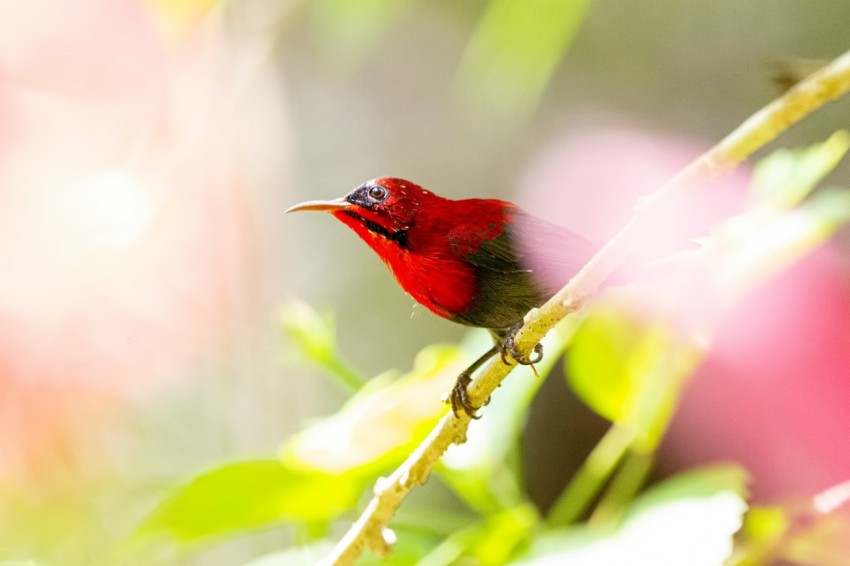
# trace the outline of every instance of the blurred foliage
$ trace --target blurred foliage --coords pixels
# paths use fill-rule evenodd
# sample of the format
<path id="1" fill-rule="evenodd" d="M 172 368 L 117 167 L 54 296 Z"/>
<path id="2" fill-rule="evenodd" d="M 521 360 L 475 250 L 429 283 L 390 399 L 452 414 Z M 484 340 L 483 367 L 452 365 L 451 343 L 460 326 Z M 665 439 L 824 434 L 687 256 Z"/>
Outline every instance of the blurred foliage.
<path id="1" fill-rule="evenodd" d="M 640 564 L 709 566 L 722 564 L 732 550 L 732 535 L 740 528 L 745 507 L 745 474 L 738 468 L 731 466 L 705 469 L 683 473 L 652 488 L 632 503 L 628 512 L 619 524 L 603 528 L 584 526 L 568 529 L 554 530 L 542 536 L 532 544 L 530 551 L 514 563 L 527 565 L 552 564 L 601 565 L 606 564 Z"/>
<path id="2" fill-rule="evenodd" d="M 188 36 L 197 31 L 202 21 L 207 18 L 218 8 L 226 4 L 226 0 L 146 0 L 145 4 L 147 5 L 155 25 L 168 42 L 177 42 L 185 40 Z"/>
<path id="3" fill-rule="evenodd" d="M 375 378 L 348 400 L 336 414 L 313 423 L 284 443 L 278 460 L 263 460 L 229 463 L 203 474 L 165 500 L 140 527 L 137 538 L 153 538 L 183 544 L 233 531 L 244 531 L 278 522 L 310 526 L 312 532 L 353 508 L 366 485 L 381 473 L 399 464 L 415 446 L 423 440 L 447 409 L 439 399 L 467 363 L 456 346 L 431 346 L 419 354 L 411 372 L 401 377 L 392 372 Z M 333 330 L 317 322 L 323 320 L 314 313 L 306 313 L 301 305 L 302 320 L 310 320 L 318 334 L 329 337 Z"/>
<path id="4" fill-rule="evenodd" d="M 521 2 L 510 0 L 492 0 L 488 5 L 469 42 L 457 73 L 457 85 L 465 107 L 510 122 L 522 122 L 537 106 L 557 66 L 567 51 L 585 16 L 590 0 L 528 0 Z"/>
<path id="5" fill-rule="evenodd" d="M 697 359 L 693 349 L 667 325 L 656 321 L 648 321 L 629 315 L 629 305 L 615 302 L 597 304 L 575 337 L 569 359 L 567 376 L 570 385 L 579 397 L 598 414 L 631 432 L 635 448 L 640 451 L 653 452 L 658 445 L 674 409 L 682 382 L 694 367 Z"/>
<path id="6" fill-rule="evenodd" d="M 335 322 L 331 313 L 320 314 L 302 302 L 293 301 L 283 307 L 280 312 L 280 324 L 288 341 L 293 347 L 289 357 L 301 360 L 304 364 L 317 367 L 325 371 L 345 388 L 352 392 L 358 390 L 366 381 L 339 356 L 334 335 L 335 331 Z"/>
<path id="7" fill-rule="evenodd" d="M 776 558 L 777 548 L 783 537 L 787 534 L 789 526 L 789 520 L 787 512 L 782 507 L 752 507 L 747 514 L 741 530 L 737 535 L 743 542 L 738 547 L 730 562 L 741 566 L 762 564 Z"/>
<path id="8" fill-rule="evenodd" d="M 384 559 L 373 555 L 367 554 L 357 563 L 361 566 L 407 566 L 411 564 L 421 564 L 420 559 L 432 549 L 437 541 L 434 537 L 416 530 L 398 529 L 399 539 L 392 554 Z M 245 564 L 245 566 L 313 566 L 326 556 L 332 548 L 334 542 L 324 539 L 319 541 L 294 547 L 284 551 L 272 553 Z"/>
<path id="9" fill-rule="evenodd" d="M 362 489 L 361 485 L 339 480 L 336 476 L 315 470 L 301 471 L 275 460 L 255 460 L 224 465 L 198 477 L 162 503 L 139 529 L 137 537 L 161 537 L 181 544 L 190 543 L 202 538 L 250 529 L 277 521 L 304 523 L 323 523 L 335 518 L 355 504 Z"/>
<path id="10" fill-rule="evenodd" d="M 641 304 L 639 289 L 612 290 L 585 311 L 557 328 L 546 339 L 547 358 L 538 366 L 539 380 L 529 374 L 513 376 L 497 391 L 482 420 L 471 424 L 466 445 L 451 447 L 438 468 L 438 478 L 468 507 L 446 508 L 440 518 L 409 514 L 399 528 L 401 543 L 389 563 L 451 564 L 464 558 L 479 564 L 615 564 L 643 555 L 651 564 L 761 564 L 779 552 L 793 553 L 832 531 L 822 517 L 809 530 L 791 536 L 785 509 L 755 508 L 746 514 L 746 473 L 733 465 L 686 471 L 640 493 L 684 385 L 703 355 L 698 336 L 711 328 L 702 322 L 689 329 L 634 305 Z M 284 443 L 279 459 L 230 463 L 202 475 L 167 498 L 140 528 L 140 534 L 157 535 L 179 545 L 282 523 L 308 525 L 313 536 L 324 533 L 331 522 L 354 511 L 359 499 L 377 477 L 400 463 L 448 410 L 439 397 L 450 389 L 456 375 L 488 345 L 485 333 L 475 332 L 461 346 L 437 345 L 423 349 L 406 375 L 388 372 L 358 386 L 362 380 L 338 361 L 333 321 L 300 302 L 284 308 L 280 323 L 306 360 L 357 391 L 334 415 L 310 423 Z M 739 284 L 737 254 L 749 254 L 747 286 L 770 275 L 778 264 L 793 261 L 850 219 L 849 191 L 829 188 L 811 194 L 816 183 L 841 159 L 849 144 L 842 131 L 823 143 L 804 150 L 782 150 L 760 161 L 753 176 L 750 207 L 722 223 L 701 241 L 701 248 L 682 255 L 681 268 L 688 270 L 707 261 L 725 285 Z M 528 407 L 542 382 L 568 347 L 570 352 L 566 375 L 569 385 L 588 406 L 613 424 L 545 518 L 526 494 L 518 453 Z M 257 559 L 252 566 L 309 563 L 328 549 L 327 539 Z M 760 247 L 757 230 L 785 230 L 782 246 Z M 442 530 L 437 523 L 468 526 Z"/>
<path id="11" fill-rule="evenodd" d="M 314 422 L 311 426 L 293 436 L 282 448 L 281 460 L 292 466 L 336 475 L 341 479 L 349 476 L 354 478 L 371 477 L 400 463 L 415 446 L 420 443 L 446 411 L 446 407 L 440 400 L 441 395 L 451 387 L 457 374 L 468 364 L 457 346 L 426 347 L 415 359 L 413 371 L 398 378 L 394 371 L 377 377 L 345 403 L 339 411 L 330 417 Z"/>
<path id="12" fill-rule="evenodd" d="M 490 0 L 474 28 L 456 72 L 454 84 L 458 103 L 463 109 L 459 116 L 467 117 L 471 114 L 508 125 L 523 124 L 537 107 L 558 66 L 583 22 L 590 0 Z M 315 3 L 314 22 L 316 36 L 322 38 L 320 49 L 333 54 L 333 60 L 349 70 L 356 69 L 370 53 L 390 37 L 391 27 L 414 2 L 410 0 L 319 0 Z"/>
<path id="13" fill-rule="evenodd" d="M 502 512 L 492 514 L 484 519 L 453 533 L 417 563 L 421 566 L 440 566 L 454 563 L 461 557 L 474 560 L 483 566 L 506 564 L 517 549 L 522 547 L 529 538 L 539 519 L 536 509 L 528 504 L 524 504 Z"/>
<path id="14" fill-rule="evenodd" d="M 761 161 L 755 166 L 749 195 L 751 203 L 747 210 L 720 223 L 701 243 L 702 247 L 687 258 L 689 269 L 697 269 L 712 281 L 720 294 L 732 302 L 759 283 L 795 261 L 824 241 L 850 219 L 850 193 L 846 189 L 824 188 L 812 194 L 815 185 L 835 167 L 850 147 L 850 138 L 845 131 L 839 131 L 824 142 L 802 150 L 781 149 Z"/>
<path id="15" fill-rule="evenodd" d="M 850 148 L 850 133 L 840 129 L 824 142 L 801 150 L 779 149 L 758 163 L 754 169 L 752 182 L 753 186 L 752 194 L 756 201 L 778 208 L 788 208 L 796 205 L 811 193 L 815 186 L 827 174 L 834 169 Z"/>
<path id="16" fill-rule="evenodd" d="M 322 38 L 320 49 L 333 53 L 334 59 L 354 69 L 374 49 L 383 41 L 387 28 L 412 4 L 412 0 L 315 0 L 314 5 L 314 25 L 316 29 L 316 36 Z"/>

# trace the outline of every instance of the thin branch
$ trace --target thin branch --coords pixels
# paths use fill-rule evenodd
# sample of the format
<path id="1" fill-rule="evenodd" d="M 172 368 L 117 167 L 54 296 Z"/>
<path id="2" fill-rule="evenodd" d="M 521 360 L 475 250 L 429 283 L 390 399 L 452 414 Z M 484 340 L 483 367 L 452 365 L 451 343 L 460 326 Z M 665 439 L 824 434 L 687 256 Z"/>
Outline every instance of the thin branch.
<path id="1" fill-rule="evenodd" d="M 661 209 L 658 205 L 672 194 L 682 192 L 699 181 L 727 172 L 806 115 L 850 90 L 850 50 L 752 116 L 719 143 L 691 164 L 644 201 L 631 220 L 600 250 L 568 284 L 541 307 L 530 312 L 517 339 L 519 350 L 527 353 L 565 316 L 578 310 L 600 286 L 625 260 L 657 223 Z M 457 417 L 448 411 L 433 431 L 393 474 L 376 482 L 374 498 L 322 565 L 352 565 L 367 547 L 381 556 L 391 551 L 395 535 L 388 528 L 390 519 L 406 495 L 417 485 L 424 483 L 437 461 L 451 444 L 465 442 L 470 419 L 464 413 Z M 468 389 L 473 403 L 480 403 L 489 397 L 516 365 L 502 363 L 497 357 L 485 367 Z"/>

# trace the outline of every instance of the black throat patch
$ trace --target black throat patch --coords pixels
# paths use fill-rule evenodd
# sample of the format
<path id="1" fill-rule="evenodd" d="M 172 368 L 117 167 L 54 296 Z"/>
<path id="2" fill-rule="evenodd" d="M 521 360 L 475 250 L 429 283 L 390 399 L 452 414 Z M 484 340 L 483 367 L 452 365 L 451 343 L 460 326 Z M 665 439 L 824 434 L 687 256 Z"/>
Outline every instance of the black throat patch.
<path id="1" fill-rule="evenodd" d="M 346 210 L 345 213 L 359 221 L 370 231 L 396 243 L 403 248 L 407 248 L 407 230 L 400 230 L 392 232 L 375 222 L 369 220 L 361 216 L 350 210 Z"/>

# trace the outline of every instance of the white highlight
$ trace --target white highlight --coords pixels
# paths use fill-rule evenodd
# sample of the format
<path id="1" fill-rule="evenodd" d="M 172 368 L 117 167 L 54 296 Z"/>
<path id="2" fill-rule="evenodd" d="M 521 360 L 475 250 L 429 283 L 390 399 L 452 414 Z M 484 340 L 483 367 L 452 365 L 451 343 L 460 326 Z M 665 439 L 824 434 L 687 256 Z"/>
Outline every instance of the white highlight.
<path id="1" fill-rule="evenodd" d="M 66 212 L 70 214 L 69 219 L 92 245 L 119 248 L 129 247 L 140 239 L 152 224 L 158 206 L 149 188 L 142 184 L 138 178 L 126 171 L 120 170 L 106 170 L 91 176 L 69 192 L 66 203 Z"/>
<path id="2" fill-rule="evenodd" d="M 850 499 L 850 479 L 827 489 L 819 493 L 813 497 L 813 506 L 818 513 L 827 514 L 832 512 L 847 504 Z"/>
<path id="3" fill-rule="evenodd" d="M 391 547 L 395 545 L 397 541 L 397 536 L 394 531 L 389 528 L 384 528 L 381 533 L 384 541 L 387 545 Z"/>

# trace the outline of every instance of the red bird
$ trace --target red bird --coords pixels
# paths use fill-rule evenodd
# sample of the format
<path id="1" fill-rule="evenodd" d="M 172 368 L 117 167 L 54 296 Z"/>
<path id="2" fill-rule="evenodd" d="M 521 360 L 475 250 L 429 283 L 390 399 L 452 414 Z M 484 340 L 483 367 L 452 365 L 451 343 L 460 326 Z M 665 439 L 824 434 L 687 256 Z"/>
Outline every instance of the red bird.
<path id="1" fill-rule="evenodd" d="M 311 210 L 329 212 L 357 233 L 383 260 L 403 289 L 417 301 L 438 315 L 458 323 L 489 329 L 496 344 L 460 375 L 450 397 L 453 413 L 461 409 L 475 419 L 479 408 L 471 404 L 466 392 L 473 372 L 492 356 L 501 351 L 503 359 L 508 352 L 519 363 L 528 365 L 541 360 L 542 346 L 535 346 L 535 359 L 525 359 L 516 352 L 512 341 L 528 310 L 541 305 L 575 274 L 597 250 L 597 246 L 572 231 L 535 217 L 509 202 L 492 199 L 451 200 L 439 196 L 409 181 L 396 178 L 378 178 L 364 183 L 342 198 L 329 201 L 310 201 L 293 206 L 285 212 Z"/>

